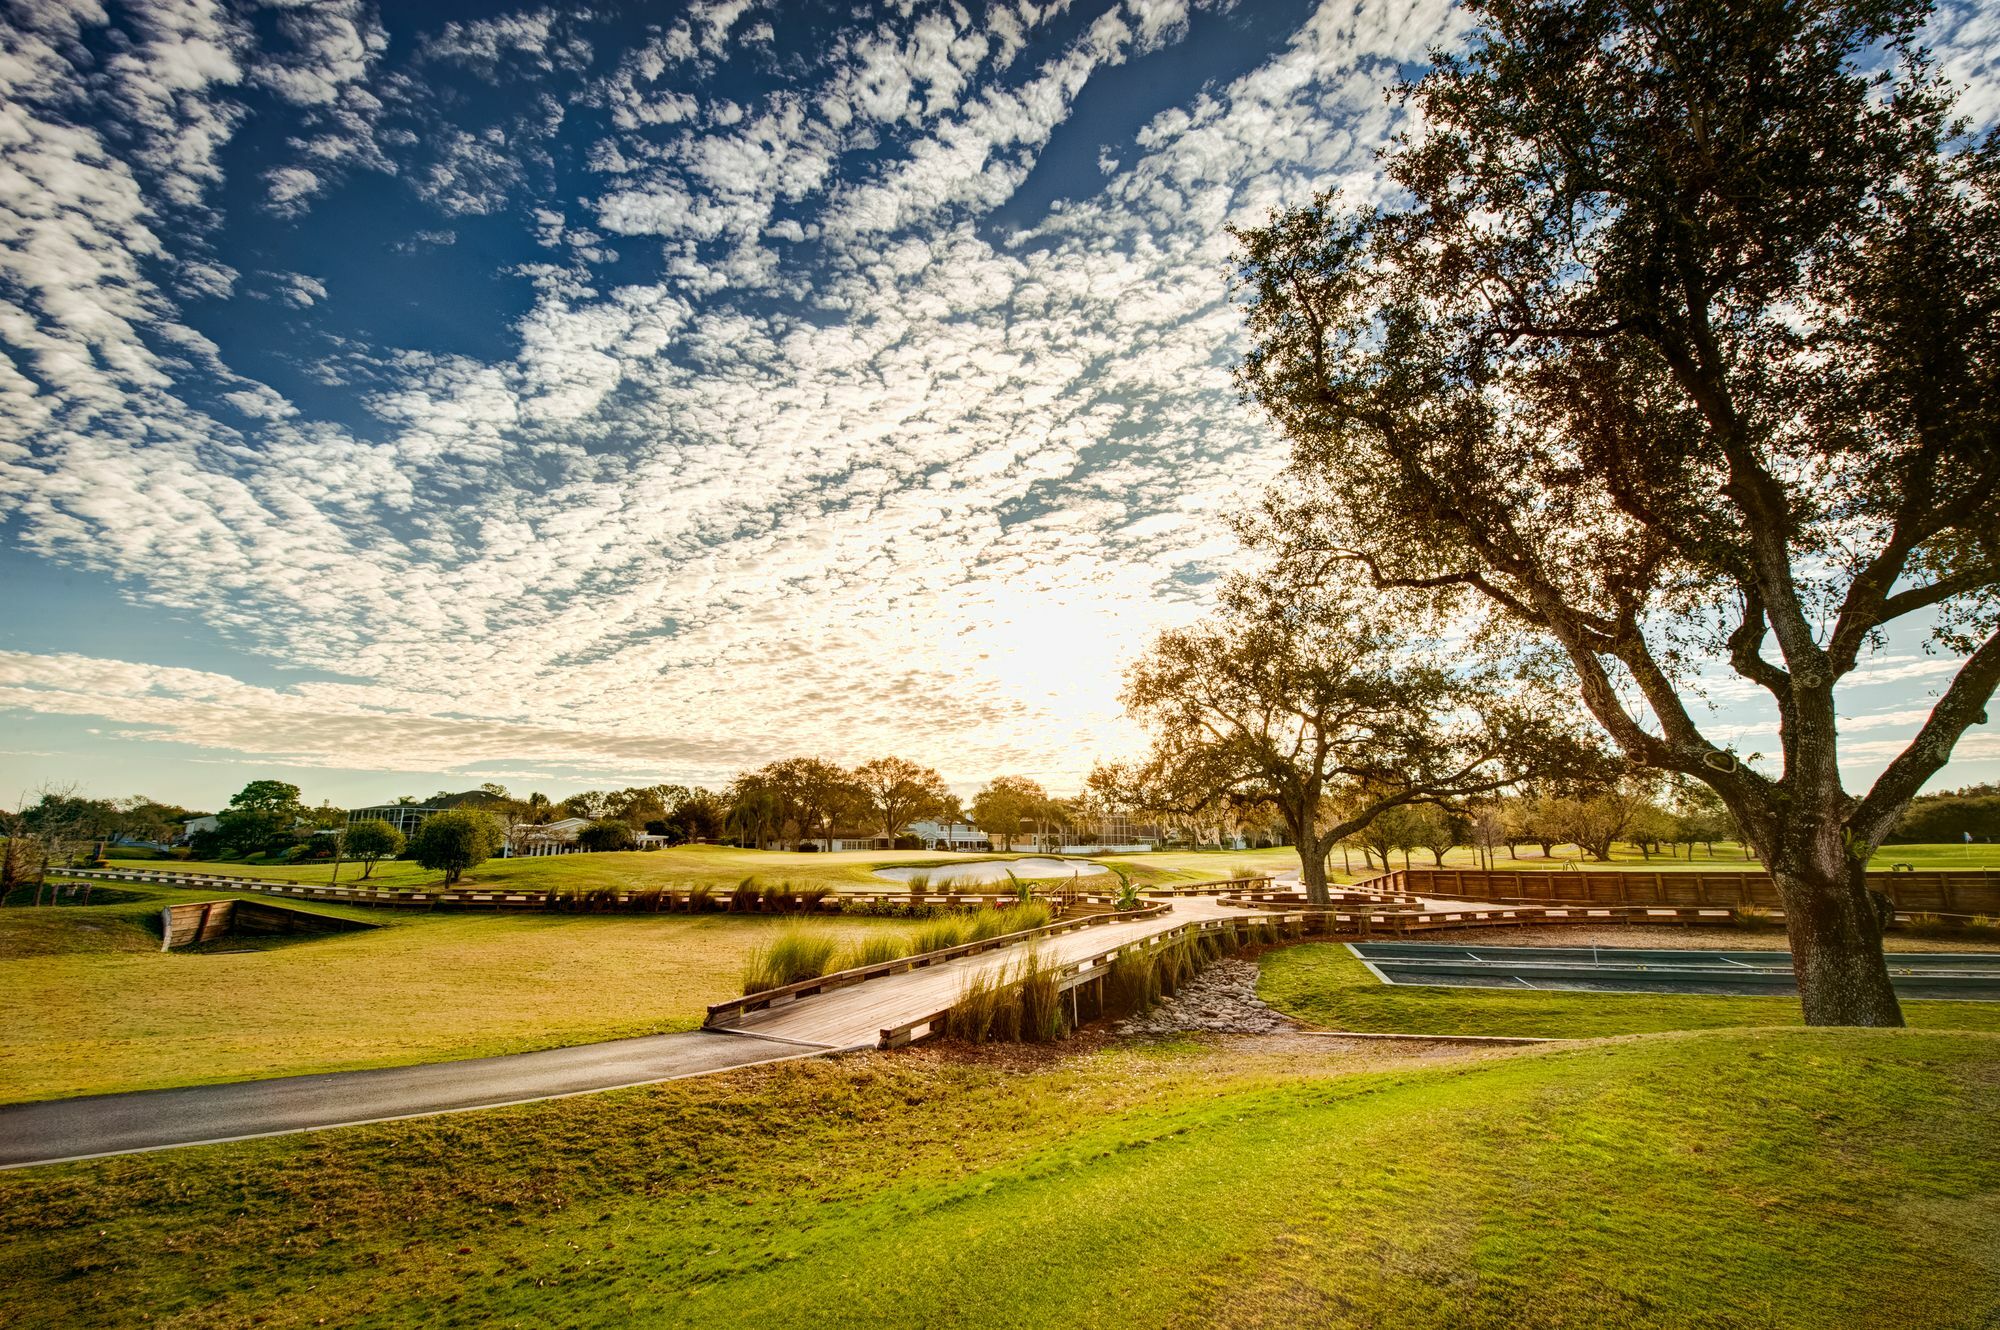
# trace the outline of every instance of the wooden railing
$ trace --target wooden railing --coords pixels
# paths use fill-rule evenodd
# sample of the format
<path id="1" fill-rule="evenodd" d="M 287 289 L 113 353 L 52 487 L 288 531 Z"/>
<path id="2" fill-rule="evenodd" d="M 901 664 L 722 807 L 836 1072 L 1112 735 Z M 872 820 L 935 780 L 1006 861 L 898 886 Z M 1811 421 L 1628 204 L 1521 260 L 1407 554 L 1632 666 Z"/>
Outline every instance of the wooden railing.
<path id="1" fill-rule="evenodd" d="M 1274 879 L 1267 874 L 1246 877 L 1181 884 L 1159 884 L 1140 888 L 1140 894 L 1151 897 L 1166 896 L 1174 897 L 1231 894 L 1234 889 L 1245 889 L 1270 884 Z"/>
<path id="2" fill-rule="evenodd" d="M 1422 868 L 1394 871 L 1356 885 L 1361 890 L 1387 890 L 1432 898 L 1531 903 L 1579 903 L 1613 905 L 1709 906 L 1751 905 L 1781 909 L 1782 902 L 1767 872 L 1745 872 L 1608 870 L 1493 871 Z M 2000 915 L 2000 873 L 1983 869 L 1953 871 L 1870 872 L 1869 887 L 1884 893 L 1903 912 Z"/>
<path id="3" fill-rule="evenodd" d="M 561 909 L 602 908 L 624 912 L 677 911 L 686 907 L 694 893 L 689 887 L 602 890 L 582 892 L 512 890 L 495 888 L 415 889 L 317 884 L 294 881 L 152 870 L 52 869 L 63 877 L 207 889 L 228 889 L 365 906 L 492 909 Z M 874 908 L 893 906 L 960 908 L 1003 907 L 1020 903 L 1015 893 L 883 892 L 830 892 L 812 905 L 817 911 L 831 913 L 854 907 Z M 732 887 L 707 891 L 704 898 L 713 909 L 729 910 L 738 895 Z M 758 899 L 796 899 L 799 893 L 759 889 Z"/>

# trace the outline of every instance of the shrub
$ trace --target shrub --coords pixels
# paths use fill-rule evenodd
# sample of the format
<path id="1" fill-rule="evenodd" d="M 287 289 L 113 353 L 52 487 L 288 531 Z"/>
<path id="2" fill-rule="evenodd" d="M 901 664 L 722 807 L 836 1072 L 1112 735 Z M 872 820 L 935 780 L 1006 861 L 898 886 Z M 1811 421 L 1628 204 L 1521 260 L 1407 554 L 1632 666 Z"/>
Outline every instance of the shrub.
<path id="1" fill-rule="evenodd" d="M 444 871 L 446 886 L 455 883 L 464 871 L 485 861 L 499 845 L 501 835 L 497 824 L 485 813 L 469 808 L 458 808 L 431 815 L 411 838 L 410 847 L 420 867 Z"/>
<path id="2" fill-rule="evenodd" d="M 833 938 L 819 931 L 802 928 L 790 928 L 779 934 L 770 945 L 753 954 L 744 970 L 744 993 L 752 993 L 816 978 L 829 972 L 836 947 Z"/>
<path id="3" fill-rule="evenodd" d="M 730 908 L 738 912 L 753 912 L 758 910 L 764 889 L 755 881 L 754 877 L 746 877 L 737 887 L 733 894 Z"/>
<path id="4" fill-rule="evenodd" d="M 590 823 L 576 836 L 579 848 L 588 852 L 604 852 L 627 851 L 636 849 L 636 839 L 630 825 L 621 820 L 603 819 Z"/>

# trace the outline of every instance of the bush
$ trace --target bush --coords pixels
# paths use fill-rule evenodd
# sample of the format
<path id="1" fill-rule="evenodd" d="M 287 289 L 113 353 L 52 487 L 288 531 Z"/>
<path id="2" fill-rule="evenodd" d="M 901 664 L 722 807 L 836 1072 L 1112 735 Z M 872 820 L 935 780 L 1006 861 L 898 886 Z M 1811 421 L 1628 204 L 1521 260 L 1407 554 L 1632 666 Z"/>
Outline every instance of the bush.
<path id="1" fill-rule="evenodd" d="M 422 868 L 444 871 L 446 886 L 455 883 L 464 871 L 485 861 L 501 843 L 499 826 L 485 813 L 469 808 L 460 808 L 437 813 L 428 818 L 409 842 L 413 856 Z"/>
<path id="2" fill-rule="evenodd" d="M 818 977 L 829 972 L 836 947 L 833 938 L 814 929 L 791 928 L 779 934 L 768 947 L 761 949 L 751 957 L 744 970 L 744 993 L 754 993 Z"/>
<path id="3" fill-rule="evenodd" d="M 753 877 L 747 877 L 738 884 L 733 894 L 730 908 L 738 912 L 755 912 L 759 907 L 764 891 Z"/>
<path id="4" fill-rule="evenodd" d="M 577 842 L 579 848 L 587 852 L 605 852 L 628 851 L 636 848 L 636 839 L 630 825 L 621 821 L 605 819 L 592 822 L 578 833 Z"/>

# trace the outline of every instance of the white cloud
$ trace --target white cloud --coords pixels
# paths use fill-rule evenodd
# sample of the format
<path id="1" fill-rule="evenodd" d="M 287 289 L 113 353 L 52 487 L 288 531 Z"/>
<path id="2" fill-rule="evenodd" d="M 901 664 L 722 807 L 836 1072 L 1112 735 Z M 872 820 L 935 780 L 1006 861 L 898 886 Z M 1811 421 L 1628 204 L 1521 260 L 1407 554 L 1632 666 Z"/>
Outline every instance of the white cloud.
<path id="1" fill-rule="evenodd" d="M 746 6 L 712 6 L 627 55 L 572 101 L 598 118 L 589 198 L 544 196 L 558 108 L 510 84 L 505 124 L 454 123 L 427 102 L 424 135 L 382 117 L 419 101 L 388 72 L 380 24 L 361 6 L 284 10 L 289 55 L 262 53 L 218 10 L 196 50 L 143 65 L 155 92 L 123 98 L 160 122 L 127 153 L 73 101 L 62 33 L 31 31 L 0 93 L 0 366 L 0 509 L 29 551 L 132 579 L 151 603 L 192 613 L 272 662 L 351 679 L 266 690 L 224 676 L 71 656 L 0 655 L 0 705 L 107 720 L 148 737 L 306 764 L 432 770 L 521 762 L 704 778 L 801 749 L 847 758 L 904 751 L 965 782 L 1015 768 L 1061 785 L 1133 742 L 1114 702 L 1120 668 L 1154 630 L 1202 608 L 1199 579 L 1235 557 L 1219 517 L 1273 472 L 1281 445 L 1238 404 L 1227 370 L 1240 323 L 1221 286 L 1227 226 L 1330 187 L 1376 188 L 1372 152 L 1398 125 L 1380 89 L 1458 21 L 1444 5 L 1323 8 L 1260 68 L 1155 117 L 1131 143 L 1108 145 L 1101 187 L 1006 238 L 991 223 L 1099 71 L 1187 31 L 1184 6 L 1133 1 L 1085 12 L 1068 48 L 1028 52 L 1048 11 L 924 12 L 867 27 L 758 98 L 710 96 L 699 71 L 756 36 L 761 20 Z M 229 369 L 150 274 L 211 300 L 240 284 L 173 208 L 206 208 L 244 71 L 311 121 L 297 157 L 264 166 L 276 205 L 300 204 L 361 163 L 396 172 L 441 215 L 520 225 L 538 260 L 512 269 L 536 294 L 501 358 L 345 344 L 318 367 L 330 382 L 366 383 L 371 429 L 357 435 Z M 433 33 L 423 59 L 497 81 L 568 68 L 586 58 L 558 12 L 537 10 Z M 331 319 L 346 293 L 305 274 L 260 274 L 241 284 Z M 415 250 L 456 237 L 443 220 L 422 233 L 342 240 Z M 1866 683 L 1922 678 L 1938 661 L 1873 661 Z M 192 363 L 229 409 L 209 415 L 180 384 Z M 614 268 L 607 234 L 649 262 Z M 196 91 L 165 96 L 169 69 Z"/>

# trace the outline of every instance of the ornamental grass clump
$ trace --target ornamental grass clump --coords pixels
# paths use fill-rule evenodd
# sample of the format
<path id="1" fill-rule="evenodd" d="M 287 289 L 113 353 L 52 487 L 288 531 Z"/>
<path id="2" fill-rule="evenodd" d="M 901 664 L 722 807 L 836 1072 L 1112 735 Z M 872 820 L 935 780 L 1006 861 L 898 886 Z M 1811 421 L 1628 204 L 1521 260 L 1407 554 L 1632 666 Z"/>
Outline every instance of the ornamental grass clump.
<path id="1" fill-rule="evenodd" d="M 1104 997 L 1104 1014 L 1116 1020 L 1139 1014 L 1151 1008 L 1157 1001 L 1160 995 L 1157 959 L 1152 953 L 1144 951 L 1128 951 L 1114 958 L 1107 970 L 1103 983 Z"/>
<path id="2" fill-rule="evenodd" d="M 1003 1006 L 1014 1006 L 1004 990 L 1004 976 L 999 970 L 987 970 L 969 978 L 962 988 L 957 1002 L 946 1012 L 943 1031 L 948 1037 L 972 1043 L 983 1043 L 996 1036 L 995 1029 Z M 1011 1022 L 1018 1034 L 1018 1007 Z"/>
<path id="3" fill-rule="evenodd" d="M 833 893 L 831 888 L 824 886 L 807 886 L 793 892 L 793 900 L 797 909 L 804 913 L 813 914 L 820 912 L 824 903 Z"/>
<path id="4" fill-rule="evenodd" d="M 753 876 L 746 876 L 737 886 L 732 895 L 730 908 L 737 912 L 755 912 L 759 907 L 763 893 L 763 889 Z"/>
<path id="5" fill-rule="evenodd" d="M 1000 936 L 1009 931 L 1006 914 L 1003 910 L 981 908 L 966 916 L 966 941 L 981 941 Z"/>
<path id="6" fill-rule="evenodd" d="M 880 932 L 850 947 L 838 968 L 848 969 L 883 963 L 903 958 L 908 953 L 904 940 L 892 933 Z"/>
<path id="7" fill-rule="evenodd" d="M 770 944 L 752 955 L 744 969 L 744 993 L 754 993 L 819 977 L 829 972 L 836 949 L 835 939 L 825 933 L 806 928 L 790 928 L 779 934 Z"/>
<path id="8" fill-rule="evenodd" d="M 1026 1042 L 1051 1043 L 1066 1036 L 1069 1028 L 1058 971 L 1036 950 L 1025 959 L 1017 975 L 1016 988 L 1019 1017 L 1019 1038 Z"/>
<path id="9" fill-rule="evenodd" d="M 1001 934 L 1024 931 L 1045 926 L 1051 922 L 1052 913 L 1046 902 L 1031 901 L 1002 909 L 996 912 L 1000 917 L 1003 925 Z"/>
<path id="10" fill-rule="evenodd" d="M 712 887 L 704 883 L 690 888 L 686 902 L 686 908 L 689 913 L 701 913 L 710 910 L 714 904 L 714 895 Z"/>
<path id="11" fill-rule="evenodd" d="M 913 955 L 955 947 L 968 940 L 969 923 L 962 915 L 948 914 L 930 920 L 911 934 L 910 943 Z"/>

